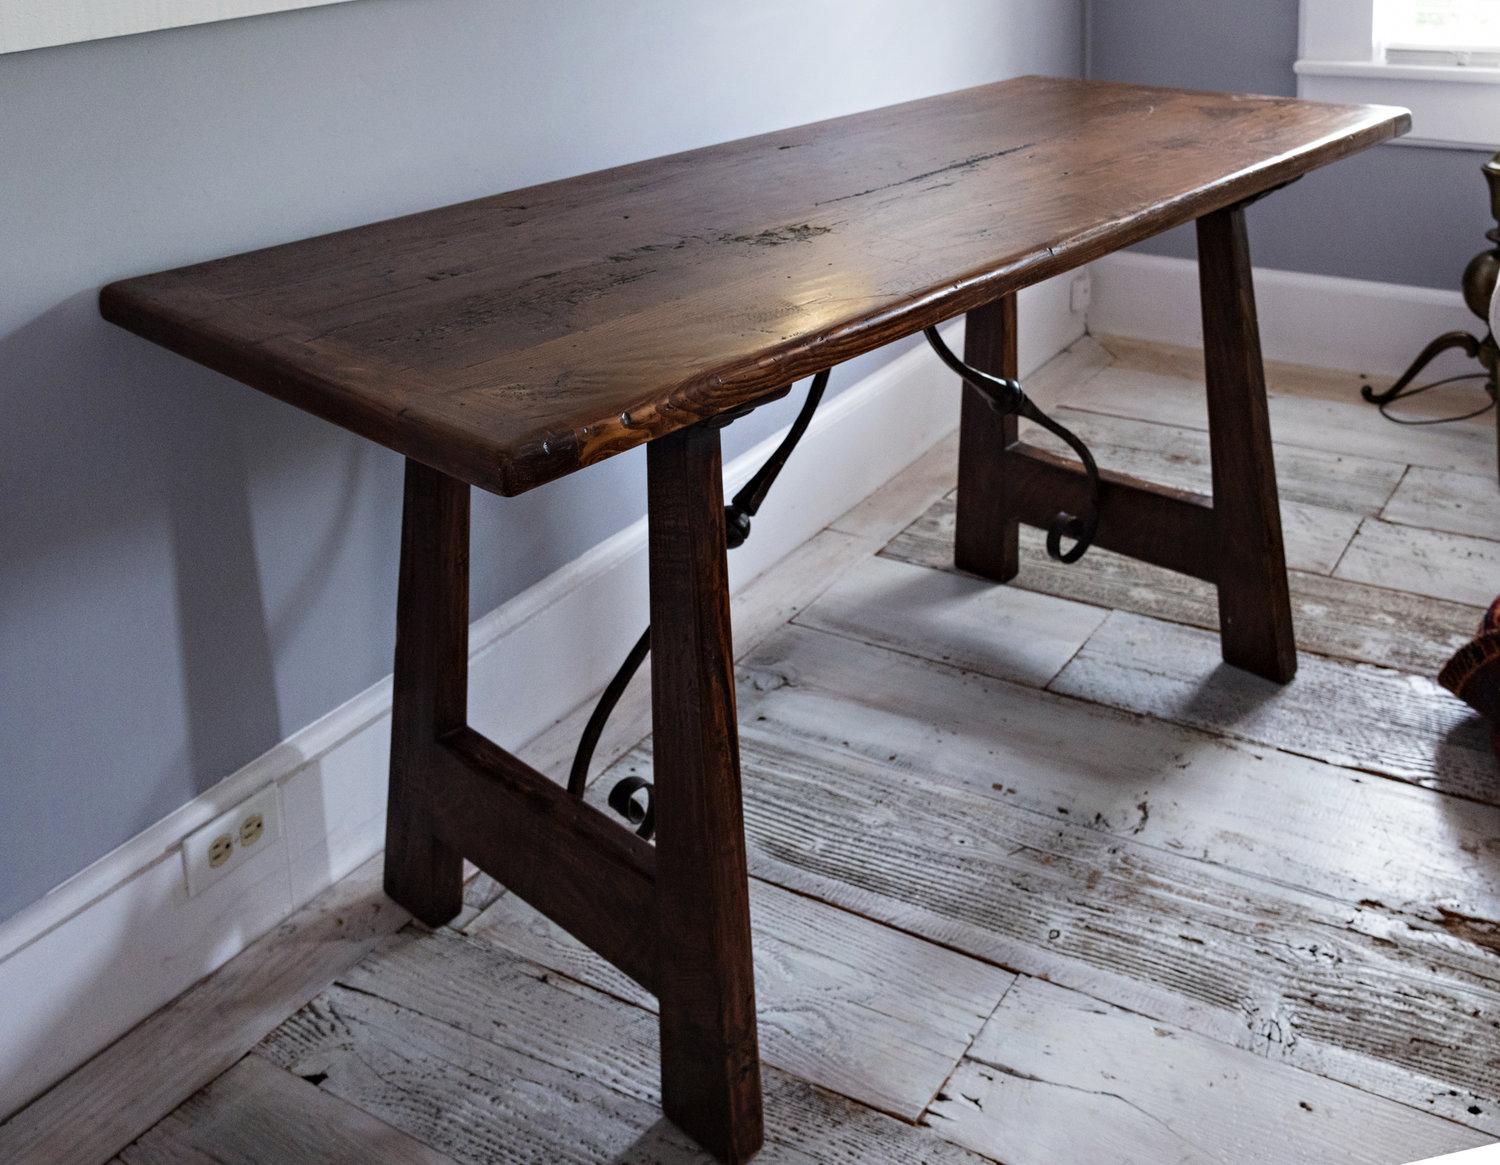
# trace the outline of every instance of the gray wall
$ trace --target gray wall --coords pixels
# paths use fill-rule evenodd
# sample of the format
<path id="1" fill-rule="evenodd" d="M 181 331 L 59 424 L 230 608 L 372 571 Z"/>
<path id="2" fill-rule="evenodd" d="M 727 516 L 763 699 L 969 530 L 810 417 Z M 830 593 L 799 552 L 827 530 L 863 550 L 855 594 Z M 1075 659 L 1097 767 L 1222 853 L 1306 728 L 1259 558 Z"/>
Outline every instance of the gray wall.
<path id="1" fill-rule="evenodd" d="M 1249 210 L 1252 248 L 1258 266 L 1456 290 L 1467 259 L 1484 246 L 1483 231 L 1489 226 L 1487 193 L 1477 168 L 1487 155 L 1466 151 L 1387 144 L 1312 174 Z M 1088 74 L 1098 79 L 1277 94 L 1296 94 L 1293 63 L 1297 57 L 1298 0 L 1257 0 L 1231 4 L 1218 0 L 1088 0 Z M 1187 258 L 1195 253 L 1191 228 L 1158 237 L 1137 249 Z"/>
<path id="2" fill-rule="evenodd" d="M 760 0 L 646 0 L 625 5 L 596 0 L 364 0 L 360 2 L 0 57 L 0 686 L 0 919 L 390 671 L 400 472 L 398 459 L 100 322 L 95 290 L 114 279 L 644 157 L 1033 71 L 1077 74 L 1083 45 L 1081 0 Z M 475 500 L 475 613 L 486 611 L 631 521 L 643 510 L 640 458 L 628 455 L 514 501 Z M 725 438 L 731 455 L 785 423 L 792 400 L 733 426 Z M 842 387 L 872 364 L 837 372 Z"/>

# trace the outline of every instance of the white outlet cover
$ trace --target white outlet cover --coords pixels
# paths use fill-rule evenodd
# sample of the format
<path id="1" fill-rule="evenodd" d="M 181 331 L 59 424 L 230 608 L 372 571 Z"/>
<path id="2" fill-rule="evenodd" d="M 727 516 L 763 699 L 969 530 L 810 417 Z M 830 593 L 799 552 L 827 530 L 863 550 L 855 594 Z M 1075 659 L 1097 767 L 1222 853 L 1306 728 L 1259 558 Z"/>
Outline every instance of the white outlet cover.
<path id="1" fill-rule="evenodd" d="M 279 789 L 274 782 L 185 837 L 181 845 L 188 896 L 192 897 L 262 855 L 278 848 L 280 828 Z M 260 814 L 264 822 L 264 832 L 253 844 L 246 846 L 238 839 L 241 822 L 255 814 Z M 210 866 L 209 851 L 215 838 L 228 834 L 233 842 L 230 858 L 218 867 Z"/>
<path id="2" fill-rule="evenodd" d="M 1091 278 L 1090 273 L 1086 270 L 1075 275 L 1070 284 L 1070 311 L 1074 314 L 1080 314 L 1086 311 L 1091 305 Z"/>

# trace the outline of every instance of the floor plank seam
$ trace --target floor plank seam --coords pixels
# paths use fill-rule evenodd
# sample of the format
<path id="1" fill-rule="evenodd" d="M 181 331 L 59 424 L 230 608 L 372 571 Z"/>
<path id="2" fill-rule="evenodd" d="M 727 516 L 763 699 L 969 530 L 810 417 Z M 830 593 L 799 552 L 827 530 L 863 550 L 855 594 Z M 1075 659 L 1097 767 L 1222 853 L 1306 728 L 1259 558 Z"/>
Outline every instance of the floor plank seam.
<path id="1" fill-rule="evenodd" d="M 1022 976 L 1026 972 L 980 952 L 971 951 L 956 944 L 867 913 L 838 902 L 831 901 L 815 892 L 774 880 L 763 875 L 752 874 L 751 879 L 774 887 L 779 890 L 835 909 L 936 948 L 960 956 L 1013 975 Z"/>
<path id="2" fill-rule="evenodd" d="M 1039 687 L 1040 691 L 1052 692 L 1052 685 L 1062 674 L 1080 655 L 1099 631 L 1097 626 L 1074 649 L 1065 660 Z M 1108 611 L 1112 609 L 1091 604 L 1087 604 L 1098 610 Z"/>
<path id="3" fill-rule="evenodd" d="M 1027 976 L 1017 973 L 994 1006 L 975 1029 L 967 1041 L 964 1048 L 955 1059 L 947 1074 L 924 1104 L 922 1110 L 914 1124 L 925 1127 L 933 1105 L 943 1097 L 957 1072 L 966 1060 L 971 1058 L 970 1053 L 981 1032 L 995 1016 L 1015 989 L 1018 983 Z"/>
<path id="4" fill-rule="evenodd" d="M 546 1061 L 513 1044 L 494 1039 L 456 1023 L 439 1015 L 434 1015 L 412 1004 L 340 979 L 335 985 L 338 989 L 373 1000 L 398 1012 L 409 1012 L 421 1015 L 430 1022 L 438 1023 L 462 1036 L 475 1039 L 515 1055 L 520 1055 L 541 1064 Z M 620 996 L 594 983 L 587 982 L 527 955 L 519 953 L 501 944 L 497 948 L 510 958 L 534 971 L 534 977 L 544 984 L 565 983 L 572 989 L 581 989 L 580 993 L 585 997 L 603 999 L 615 1004 L 623 1004 L 644 1015 L 655 1015 L 653 1011 L 632 1000 Z M 866 1100 L 857 1099 L 840 1092 L 819 1081 L 800 1074 L 792 1068 L 778 1067 L 776 1071 L 866 1110 L 899 1122 L 909 1127 L 920 1127 L 920 1117 L 914 1121 L 897 1112 Z M 636 1099 L 631 1092 L 616 1087 L 607 1080 L 599 1080 L 599 1085 L 626 1099 Z M 466 935 L 457 937 L 478 950 L 496 950 L 493 946 Z M 857 917 L 864 917 L 832 903 L 826 903 L 809 895 L 799 895 L 817 901 L 823 905 Z M 877 920 L 869 920 L 889 930 L 906 933 Z M 448 1060 L 450 1066 L 463 1071 L 468 1070 L 463 1064 Z M 930 945 L 941 946 L 919 936 L 912 936 Z M 955 1066 L 963 1061 L 960 1055 L 955 1061 Z M 427 932 L 412 932 L 417 937 Z M 972 955 L 965 956 L 974 959 Z"/>
<path id="5" fill-rule="evenodd" d="M 526 1051 L 466 1028 L 439 1015 L 433 1015 L 413 1005 L 369 989 L 355 985 L 341 979 L 335 985 L 338 989 L 373 1000 L 396 1011 L 416 1014 L 463 1036 L 541 1063 L 547 1062 Z M 593 985 L 583 982 L 525 956 L 506 951 L 506 955 L 540 972 L 534 976 L 545 985 L 559 979 L 580 990 L 584 997 L 596 996 L 617 1003 L 629 1004 L 633 1009 L 649 1015 L 649 1011 Z M 600 1081 L 600 1085 L 621 1096 L 631 1099 L 631 1094 L 616 1088 L 607 1081 Z M 462 1063 L 446 1060 L 449 1065 L 461 1071 L 469 1071 Z M 482 949 L 482 944 L 474 944 Z"/>
<path id="6" fill-rule="evenodd" d="M 324 1093 L 324 1095 L 345 1105 L 388 1130 L 395 1137 L 408 1138 L 408 1134 L 382 1117 L 331 1093 Z M 318 1088 L 317 1084 L 291 1071 L 273 1063 L 256 1050 L 247 1054 L 246 1059 L 254 1058 L 264 1062 L 272 1069 L 313 1088 Z M 453 1158 L 435 1147 L 412 1137 L 410 1139 L 424 1146 L 434 1154 L 446 1161 L 452 1161 L 457 1165 Z"/>
<path id="7" fill-rule="evenodd" d="M 1219 732 L 1190 723 L 1143 712 L 1135 712 L 1079 694 L 1056 690 L 1050 687 L 1041 689 L 1058 698 L 1142 719 L 1153 719 L 1176 726 L 1184 731 L 1252 749 L 1259 749 L 1314 762 L 1336 772 L 1357 774 L 1363 777 L 1371 777 L 1425 790 L 1434 795 L 1495 809 L 1496 803 L 1420 780 L 1400 776 L 1356 764 L 1339 762 L 1313 753 L 1300 751 L 1293 747 L 1240 737 L 1228 732 Z M 1394 669 L 1385 669 L 1400 677 L 1427 679 Z M 1013 682 L 985 675 L 986 679 L 1000 683 Z M 1370 668 L 1380 666 L 1357 661 L 1351 661 Z M 878 648 L 884 645 L 866 644 Z"/>
<path id="8" fill-rule="evenodd" d="M 1387 517 L 1382 514 L 1366 515 L 1376 521 L 1407 530 L 1436 534 L 1445 534 L 1455 538 L 1471 539 L 1477 542 L 1500 546 L 1500 537 L 1493 537 L 1488 534 L 1469 532 L 1461 533 L 1418 524 L 1398 517 Z M 1402 591 L 1407 594 L 1419 594 L 1419 592 Z M 1456 600 L 1445 600 L 1451 602 Z"/>
<path id="9" fill-rule="evenodd" d="M 1340 577 L 1338 573 L 1349 553 L 1365 521 L 1372 518 L 1379 520 L 1378 515 L 1361 515 L 1360 524 L 1341 549 L 1337 558 L 1327 573 L 1327 577 L 1333 578 Z"/>
<path id="10" fill-rule="evenodd" d="M 1402 474 L 1381 506 L 1373 516 L 1383 518 L 1385 510 L 1389 508 L 1396 495 L 1407 481 L 1414 467 L 1410 464 L 1406 464 L 1403 469 Z"/>
<path id="11" fill-rule="evenodd" d="M 1178 1018 L 1164 1017 L 1098 994 L 1086 988 L 1067 986 L 1066 991 L 1116 1011 L 1137 1017 L 1153 1023 L 1177 1028 L 1227 1049 L 1243 1052 L 1245 1048 L 1222 1038 L 1218 1034 L 1188 1026 Z M 1456 1127 L 1483 1133 L 1485 1129 L 1452 1116 L 1419 1108 L 1416 1104 L 1374 1091 L 1348 1079 L 1319 1072 L 1289 1060 L 1276 1061 L 1287 1070 L 1316 1079 L 1325 1080 L 1376 1099 L 1395 1104 L 1428 1117 L 1436 1117 Z M 1014 1072 L 1005 1066 L 967 1053 L 961 1059 L 967 1059 L 1016 1077 L 1042 1084 L 1054 1084 L 1041 1078 Z M 1007 992 L 1007 996 L 1025 981 L 1051 982 L 1046 978 L 1019 971 L 1015 982 Z M 1270 1059 L 1269 1048 L 1261 1058 Z M 1056 1084 L 1060 1087 L 1070 1087 L 1064 1084 Z"/>

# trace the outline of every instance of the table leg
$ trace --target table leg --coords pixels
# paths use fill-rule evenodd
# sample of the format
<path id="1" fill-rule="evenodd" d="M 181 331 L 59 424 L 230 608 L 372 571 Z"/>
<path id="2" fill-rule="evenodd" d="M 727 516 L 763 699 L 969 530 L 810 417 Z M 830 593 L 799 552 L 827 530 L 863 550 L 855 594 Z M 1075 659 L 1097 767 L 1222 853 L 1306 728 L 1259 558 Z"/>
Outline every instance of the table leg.
<path id="1" fill-rule="evenodd" d="M 718 429 L 698 426 L 663 437 L 648 446 L 650 605 L 652 631 L 653 765 L 659 928 L 657 990 L 660 1006 L 663 1107 L 666 1115 L 717 1156 L 727 1161 L 745 1161 L 760 1147 L 763 1133 L 746 861 L 742 814 Z"/>
<path id="2" fill-rule="evenodd" d="M 1243 207 L 1233 206 L 1198 219 L 1197 232 L 1216 539 L 1217 577 L 1222 653 L 1225 661 L 1280 683 L 1289 681 L 1296 671 L 1296 659 L 1264 377 Z"/>
<path id="3" fill-rule="evenodd" d="M 411 459 L 406 464 L 400 558 L 385 870 L 385 892 L 420 920 L 435 927 L 457 915 L 462 903 L 462 855 L 437 839 L 431 798 L 437 777 L 439 737 L 466 724 L 468 617 L 469 486 Z"/>
<path id="4" fill-rule="evenodd" d="M 1018 573 L 1018 510 L 1008 486 L 1009 475 L 1003 453 L 1017 441 L 1017 417 L 997 415 L 974 388 L 964 385 L 962 392 L 955 540 L 955 564 L 961 569 L 1001 583 L 1011 580 Z M 1010 378 L 1018 377 L 1016 296 L 1009 295 L 966 314 L 964 360 L 979 370 Z"/>

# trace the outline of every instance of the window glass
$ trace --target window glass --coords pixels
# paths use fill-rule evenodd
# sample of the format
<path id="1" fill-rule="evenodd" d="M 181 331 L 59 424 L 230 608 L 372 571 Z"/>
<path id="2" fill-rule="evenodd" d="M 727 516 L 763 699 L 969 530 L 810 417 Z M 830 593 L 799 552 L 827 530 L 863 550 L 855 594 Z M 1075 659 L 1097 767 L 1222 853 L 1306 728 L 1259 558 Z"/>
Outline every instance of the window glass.
<path id="1" fill-rule="evenodd" d="M 1377 39 L 1388 46 L 1447 48 L 1467 50 L 1500 46 L 1500 0 L 1385 0 L 1377 9 L 1378 18 Z"/>

